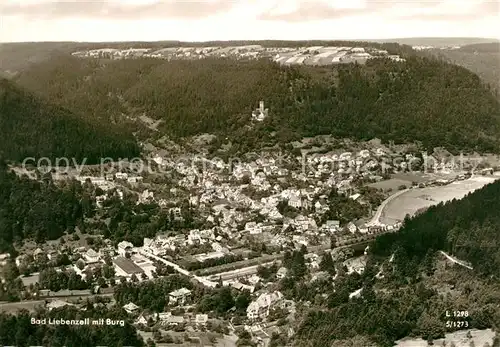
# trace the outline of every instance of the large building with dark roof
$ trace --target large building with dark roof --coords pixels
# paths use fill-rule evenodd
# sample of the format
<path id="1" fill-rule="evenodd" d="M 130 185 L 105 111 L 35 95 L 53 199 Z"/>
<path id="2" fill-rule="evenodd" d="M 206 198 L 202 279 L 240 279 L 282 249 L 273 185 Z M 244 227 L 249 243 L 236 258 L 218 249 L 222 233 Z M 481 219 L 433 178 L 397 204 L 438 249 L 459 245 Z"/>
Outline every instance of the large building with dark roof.
<path id="1" fill-rule="evenodd" d="M 115 269 L 115 272 L 117 276 L 129 277 L 133 275 L 133 274 L 138 275 L 144 273 L 144 270 L 139 267 L 139 266 L 129 259 L 121 256 L 116 258 L 113 261 Z"/>

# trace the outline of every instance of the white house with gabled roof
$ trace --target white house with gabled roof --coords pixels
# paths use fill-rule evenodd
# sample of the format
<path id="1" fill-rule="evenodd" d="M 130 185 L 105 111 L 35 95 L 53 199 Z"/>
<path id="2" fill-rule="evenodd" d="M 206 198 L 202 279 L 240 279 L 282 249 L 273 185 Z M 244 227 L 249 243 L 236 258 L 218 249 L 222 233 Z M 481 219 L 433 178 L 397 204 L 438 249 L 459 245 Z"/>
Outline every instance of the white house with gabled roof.
<path id="1" fill-rule="evenodd" d="M 249 320 L 264 319 L 269 316 L 270 309 L 280 306 L 283 301 L 283 296 L 281 292 L 277 291 L 270 293 L 264 293 L 260 295 L 257 299 L 251 302 L 247 308 L 247 316 Z"/>
<path id="2" fill-rule="evenodd" d="M 169 294 L 169 304 L 173 305 L 177 304 L 178 305 L 183 305 L 188 298 L 189 298 L 191 294 L 191 290 L 190 290 L 186 288 L 181 288 L 179 289 L 174 291 L 170 293 Z"/>

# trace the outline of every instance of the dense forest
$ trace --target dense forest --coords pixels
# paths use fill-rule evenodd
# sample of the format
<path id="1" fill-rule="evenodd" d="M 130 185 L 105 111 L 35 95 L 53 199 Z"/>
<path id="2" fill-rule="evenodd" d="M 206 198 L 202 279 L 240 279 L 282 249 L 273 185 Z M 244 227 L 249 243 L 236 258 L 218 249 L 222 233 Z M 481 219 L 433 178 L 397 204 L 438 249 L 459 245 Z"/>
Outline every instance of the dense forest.
<path id="1" fill-rule="evenodd" d="M 500 181 L 488 185 L 479 191 L 469 194 L 466 198 L 448 203 L 430 207 L 426 212 L 412 219 L 407 219 L 398 234 L 389 234 L 378 237 L 372 248 L 373 254 L 386 256 L 395 251 L 395 264 L 398 268 L 398 272 L 403 276 L 411 276 L 416 265 L 420 263 L 429 250 L 443 250 L 470 262 L 476 272 L 482 275 L 500 279 L 500 251 L 494 246 L 500 244 L 500 234 L 498 230 L 500 223 Z"/>
<path id="2" fill-rule="evenodd" d="M 438 57 L 446 61 L 466 68 L 475 73 L 491 86 L 491 87 L 497 94 L 500 93 L 500 43 L 496 42 L 486 43 L 466 45 L 461 47 L 458 49 L 449 50 L 433 49 L 427 52 Z"/>
<path id="3" fill-rule="evenodd" d="M 77 181 L 69 182 L 63 187 L 59 187 L 50 181 L 36 181 L 26 177 L 18 177 L 13 172 L 8 172 L 6 166 L 0 162 L 0 251 L 11 250 L 14 243 L 21 241 L 26 238 L 35 239 L 38 243 L 50 239 L 56 239 L 65 233 L 74 231 L 75 227 L 82 223 L 84 212 L 81 202 L 83 197 L 81 185 Z"/>
<path id="4" fill-rule="evenodd" d="M 500 42 L 490 42 L 488 43 L 481 43 L 471 44 L 460 47 L 460 51 L 464 52 L 491 53 L 500 53 Z"/>
<path id="5" fill-rule="evenodd" d="M 163 312 L 168 304 L 168 293 L 181 288 L 194 289 L 192 284 L 188 278 L 175 274 L 158 279 L 155 281 L 149 281 L 138 284 L 139 283 L 123 283 L 116 287 L 114 293 L 114 297 L 118 304 L 124 305 L 130 302 L 134 302 L 141 307 L 149 309 L 156 312 Z M 202 290 L 202 288 L 197 289 Z"/>
<path id="6" fill-rule="evenodd" d="M 399 233 L 379 236 L 370 248 L 368 264 L 363 275 L 339 273 L 335 285 L 336 291 L 323 286 L 328 294 L 327 300 L 316 300 L 319 306 L 310 309 L 300 326 L 296 338 L 297 346 L 316 346 L 327 341 L 350 339 L 361 336 L 380 346 L 392 346 L 395 340 L 408 336 L 420 336 L 429 341 L 445 336 L 446 310 L 468 310 L 470 315 L 467 319 L 469 327 L 481 329 L 492 327 L 498 329 L 500 325 L 500 310 L 498 306 L 500 289 L 500 253 L 496 247 L 500 242 L 498 230 L 500 226 L 500 181 L 488 185 L 462 199 L 435 206 L 412 219 L 406 219 Z M 314 292 L 319 284 L 307 284 L 281 283 L 283 292 L 296 296 Z M 460 259 L 471 263 L 473 270 L 456 265 L 451 268 L 437 250 L 442 250 Z M 363 287 L 361 299 L 349 299 L 349 293 Z M 376 273 L 383 273 L 385 277 L 376 279 Z"/>
<path id="7" fill-rule="evenodd" d="M 234 151 L 245 152 L 259 146 L 287 142 L 301 137 L 325 134 L 362 140 L 377 138 L 398 143 L 419 141 L 426 147 L 444 146 L 451 150 L 498 151 L 500 107 L 497 99 L 478 77 L 466 69 L 438 60 L 408 55 L 406 62 L 400 63 L 385 59 L 371 59 L 364 65 L 346 64 L 324 67 L 309 67 L 305 66 L 283 67 L 266 60 L 243 61 L 216 59 L 167 61 L 150 59 L 118 60 L 87 60 L 64 56 L 36 65 L 20 74 L 16 79 L 21 85 L 44 96 L 77 114 L 84 115 L 95 124 L 112 123 L 123 124 L 130 131 L 139 131 L 132 123 L 132 119 L 144 114 L 154 119 L 162 120 L 159 131 L 175 138 L 207 133 L 219 134 L 219 138 L 232 142 Z M 270 116 L 263 122 L 252 125 L 250 114 L 258 105 L 259 100 L 264 100 Z"/>
<path id="8" fill-rule="evenodd" d="M 138 155 L 139 149 L 133 138 L 108 125 L 92 122 L 77 116 L 67 109 L 55 104 L 51 104 L 14 85 L 11 81 L 0 79 L 0 154 L 6 159 L 17 161 L 22 161 L 28 157 L 40 158 L 47 157 L 52 160 L 64 157 L 76 160 L 78 164 L 85 163 L 89 164 L 99 163 L 102 157 L 121 158 L 129 158 Z"/>

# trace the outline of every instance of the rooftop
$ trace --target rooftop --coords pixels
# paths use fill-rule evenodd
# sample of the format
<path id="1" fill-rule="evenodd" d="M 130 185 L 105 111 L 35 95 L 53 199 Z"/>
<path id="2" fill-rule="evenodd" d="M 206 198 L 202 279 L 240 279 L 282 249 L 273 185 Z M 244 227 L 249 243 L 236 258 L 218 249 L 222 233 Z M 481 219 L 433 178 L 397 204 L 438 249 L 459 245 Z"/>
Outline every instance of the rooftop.
<path id="1" fill-rule="evenodd" d="M 134 311 L 140 308 L 138 307 L 140 306 L 135 305 L 135 304 L 131 302 L 123 306 L 123 308 L 130 311 Z"/>
<path id="2" fill-rule="evenodd" d="M 130 260 L 126 258 L 122 257 L 118 257 L 112 262 L 121 269 L 128 274 L 134 274 L 143 273 L 144 271 L 140 267 Z"/>
<path id="3" fill-rule="evenodd" d="M 86 256 L 91 257 L 98 257 L 99 255 L 96 251 L 91 248 L 86 252 Z"/>
<path id="4" fill-rule="evenodd" d="M 188 289 L 186 288 L 183 288 L 176 290 L 170 293 L 169 295 L 174 297 L 187 295 L 191 293 L 192 292 Z"/>

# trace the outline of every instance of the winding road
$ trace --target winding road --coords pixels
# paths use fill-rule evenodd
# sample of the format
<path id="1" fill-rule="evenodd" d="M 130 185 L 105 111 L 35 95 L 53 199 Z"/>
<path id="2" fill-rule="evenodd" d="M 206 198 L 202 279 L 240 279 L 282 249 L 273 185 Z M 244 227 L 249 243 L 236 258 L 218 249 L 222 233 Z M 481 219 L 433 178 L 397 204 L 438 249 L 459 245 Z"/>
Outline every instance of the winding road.
<path id="1" fill-rule="evenodd" d="M 377 209 L 374 215 L 370 221 L 366 224 L 367 227 L 374 226 L 383 226 L 386 224 L 381 223 L 380 220 L 381 217 L 384 209 L 385 209 L 386 205 L 394 199 L 406 192 L 410 190 L 410 189 L 406 188 L 408 189 L 401 190 L 390 196 L 385 200 L 381 203 L 381 204 Z"/>
<path id="2" fill-rule="evenodd" d="M 449 255 L 443 251 L 440 251 L 440 253 L 446 257 L 446 258 L 454 263 L 464 267 L 468 269 L 473 270 L 473 267 L 472 267 L 465 262 L 455 258 Z"/>

